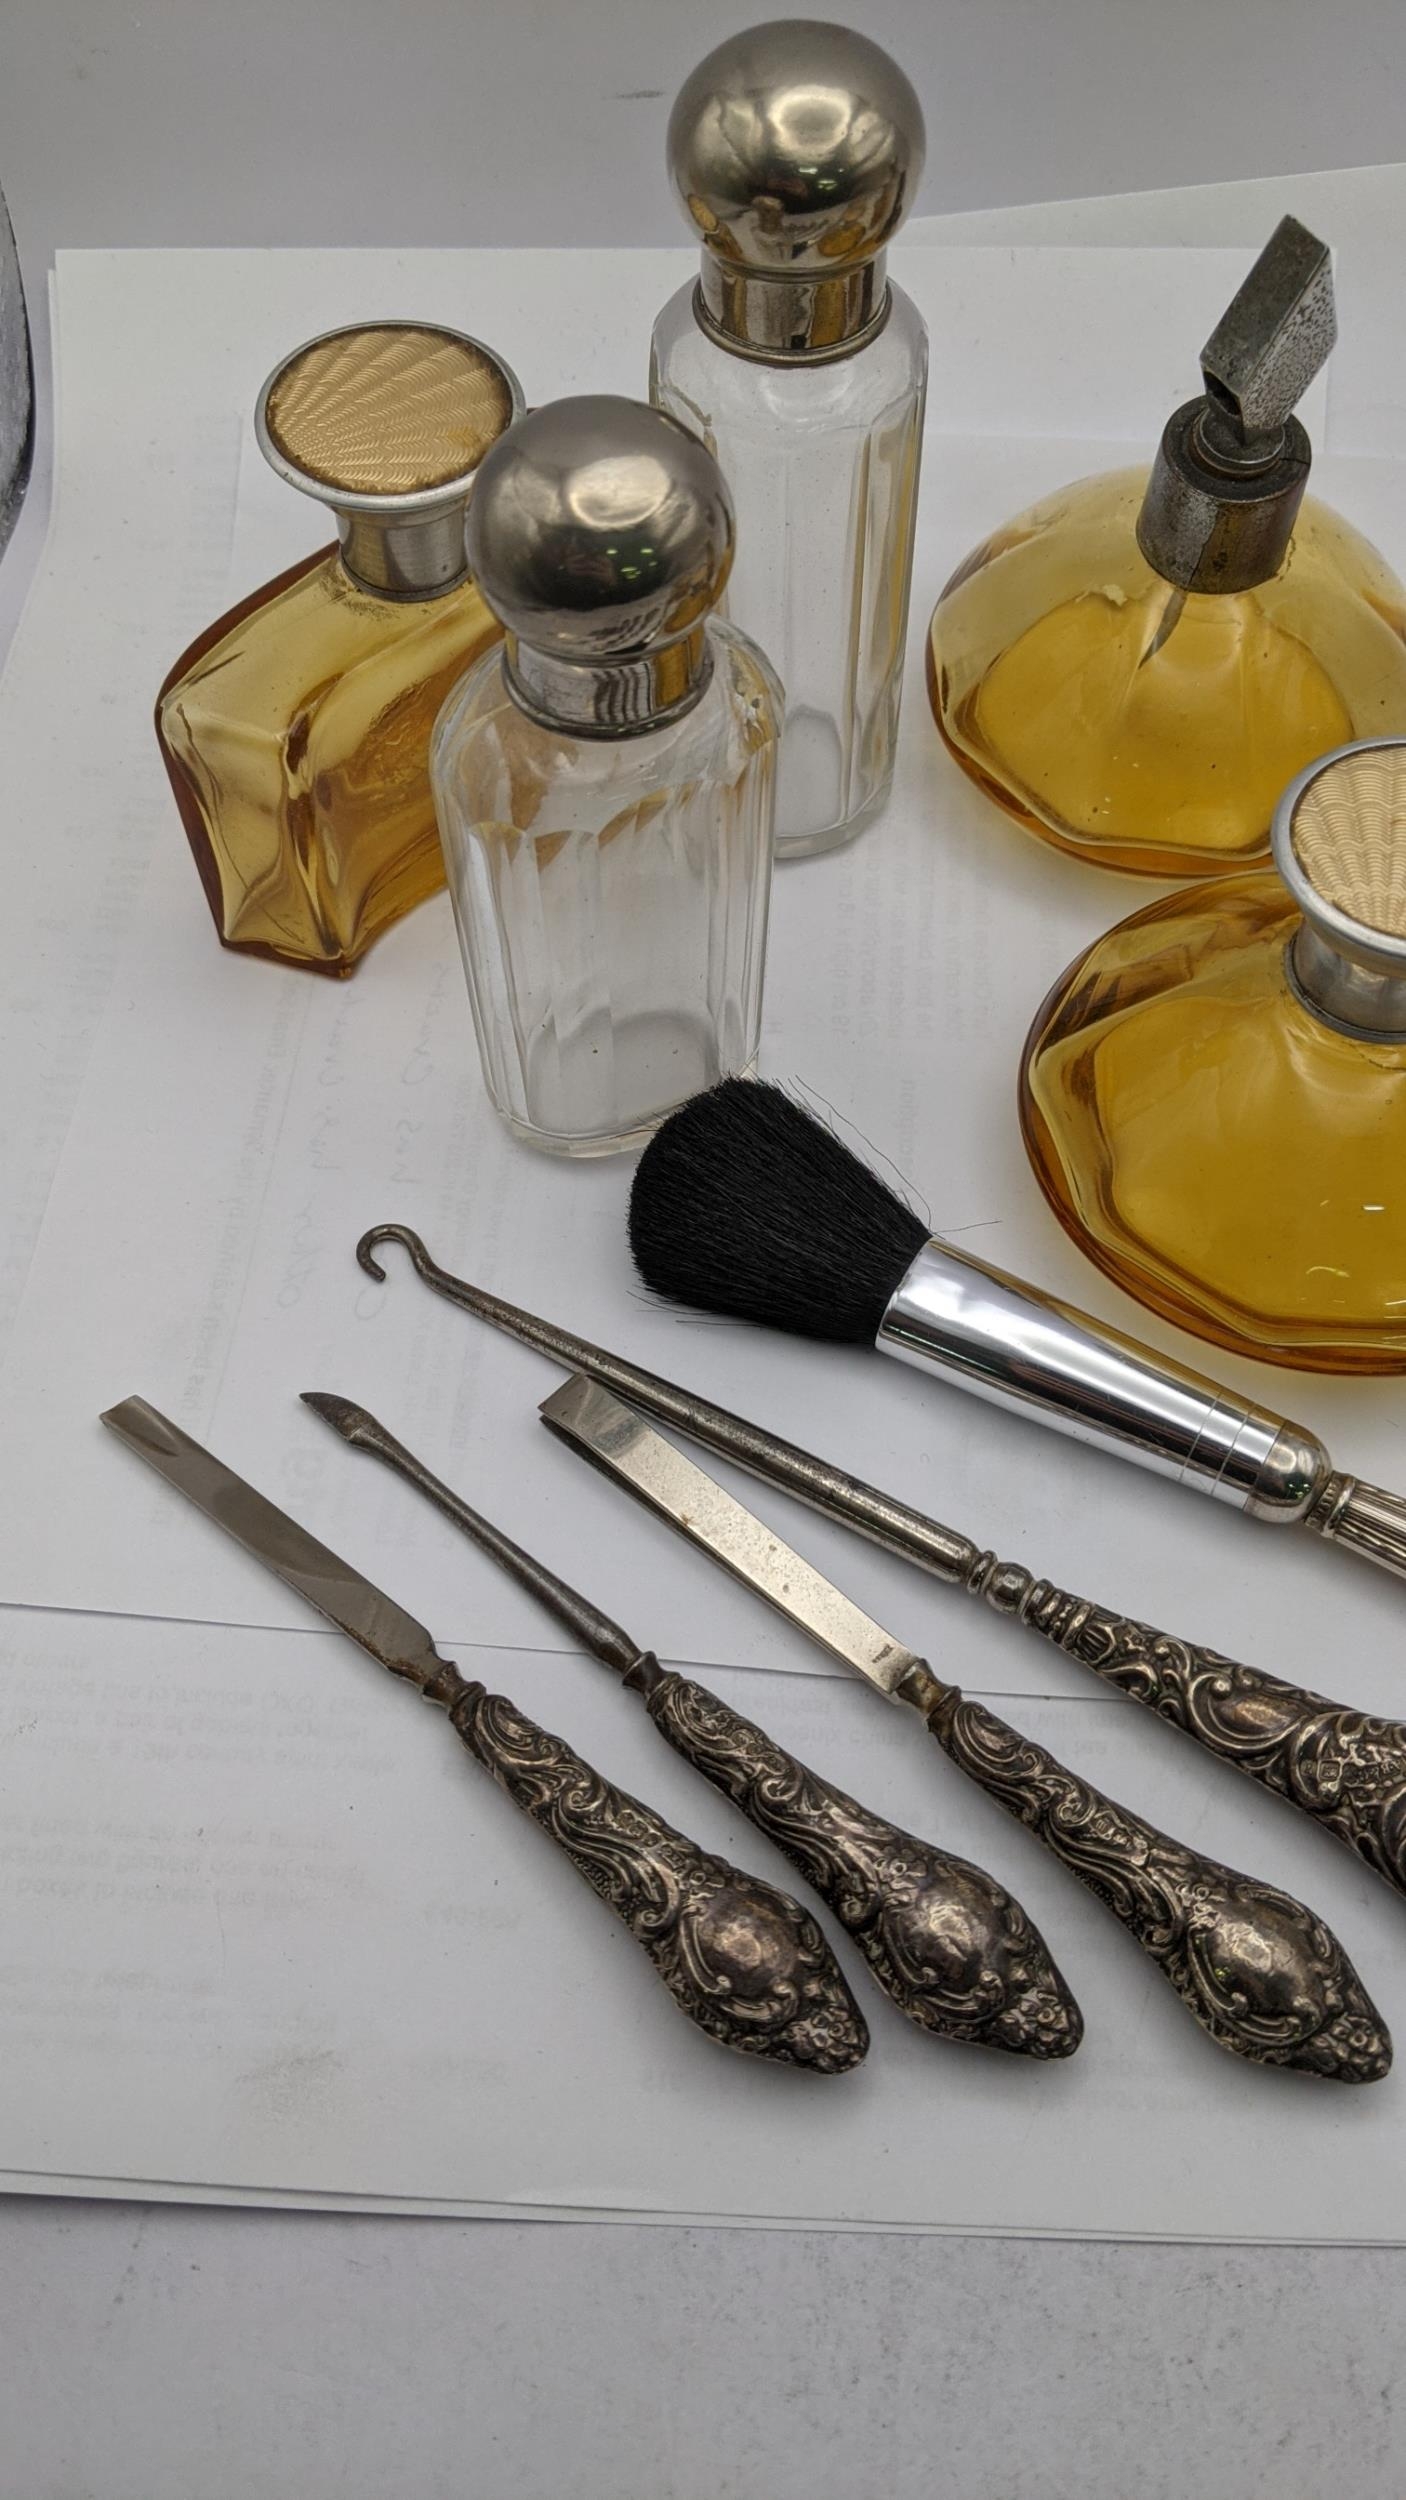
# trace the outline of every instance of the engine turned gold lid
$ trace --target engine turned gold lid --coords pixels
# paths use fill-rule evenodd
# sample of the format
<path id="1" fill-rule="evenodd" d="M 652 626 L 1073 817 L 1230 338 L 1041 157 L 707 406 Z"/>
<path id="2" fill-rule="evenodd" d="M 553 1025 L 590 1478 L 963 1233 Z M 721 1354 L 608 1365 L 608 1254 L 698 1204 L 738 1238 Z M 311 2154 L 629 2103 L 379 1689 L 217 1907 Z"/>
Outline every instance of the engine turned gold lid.
<path id="1" fill-rule="evenodd" d="M 324 334 L 297 349 L 273 371 L 259 397 L 255 429 L 266 459 L 287 484 L 326 503 L 337 516 L 343 563 L 360 586 L 385 597 L 420 598 L 442 595 L 467 576 L 463 521 L 480 461 L 523 410 L 522 390 L 508 366 L 477 339 L 437 325 L 398 320 L 355 325 Z"/>
<path id="2" fill-rule="evenodd" d="M 1384 738 L 1348 744 L 1318 759 L 1289 786 L 1276 811 L 1272 835 L 1275 864 L 1304 916 L 1292 945 L 1291 972 L 1305 1004 L 1352 1032 L 1380 1038 L 1406 1038 L 1406 738 Z"/>

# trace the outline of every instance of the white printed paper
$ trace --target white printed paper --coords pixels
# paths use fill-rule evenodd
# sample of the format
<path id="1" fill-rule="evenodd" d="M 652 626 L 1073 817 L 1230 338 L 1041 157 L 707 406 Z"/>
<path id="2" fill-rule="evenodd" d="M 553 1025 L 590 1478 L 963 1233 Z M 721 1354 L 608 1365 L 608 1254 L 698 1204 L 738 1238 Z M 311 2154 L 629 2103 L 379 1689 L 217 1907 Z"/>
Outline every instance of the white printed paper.
<path id="1" fill-rule="evenodd" d="M 507 1141 L 484 1100 L 447 900 L 415 913 L 341 986 L 220 952 L 150 734 L 154 689 L 185 639 L 326 531 L 249 456 L 247 414 L 258 379 L 290 341 L 344 318 L 402 308 L 478 328 L 518 365 L 531 398 L 581 386 L 638 389 L 647 316 L 688 254 L 151 254 L 65 255 L 59 283 L 60 448 L 55 532 L 0 691 L 13 907 L 0 928 L 9 1354 L 0 1381 L 0 1626 L 21 1656 L 5 1677 L 3 1962 L 15 2056 L 0 2101 L 0 2171 L 15 2179 L 143 2182 L 183 2193 L 442 2206 L 1259 2236 L 1406 2236 L 1391 2158 L 1397 2084 L 1354 2098 L 1243 2072 L 1204 2043 L 1104 1915 L 938 1761 L 925 1740 L 543 1432 L 535 1413 L 558 1371 L 427 1294 L 394 1248 L 377 1287 L 352 1258 L 367 1224 L 411 1223 L 443 1265 L 740 1409 L 1059 1581 L 1371 1708 L 1400 1707 L 1401 1594 L 1390 1580 L 1020 1424 L 871 1354 L 807 1346 L 652 1306 L 632 1282 L 623 1239 L 628 1166 L 555 1164 Z M 486 1791 L 442 1727 L 313 1630 L 297 1601 L 100 1431 L 98 1411 L 134 1390 L 153 1400 L 455 1643 L 492 1649 L 494 1677 L 702 1834 L 724 1814 L 519 1592 L 374 1462 L 348 1452 L 296 1397 L 311 1386 L 358 1397 L 472 1499 L 670 1660 L 704 1666 L 832 1774 L 997 1866 L 1048 1925 L 1090 2014 L 1091 2042 L 1066 2073 L 1037 2075 L 919 2041 L 878 2003 L 873 2068 L 835 2099 L 798 2102 L 692 2040 L 603 1912 Z M 1050 982 L 1087 939 L 1155 888 L 1084 869 L 1024 837 L 970 790 L 937 741 L 922 688 L 922 633 L 943 579 L 981 533 L 1068 475 L 1144 456 L 1241 261 L 1238 253 L 921 252 L 895 257 L 933 327 L 935 358 L 899 779 L 883 822 L 850 850 L 778 874 L 763 1072 L 797 1085 L 913 1186 L 941 1231 L 1185 1357 L 1189 1346 L 1098 1280 L 1046 1214 L 1018 1143 L 1012 1093 L 1022 1034 Z M 1027 1635 L 756 1485 L 733 1486 L 895 1633 L 1149 1810 L 1310 1897 L 1338 1922 L 1390 2016 L 1399 1906 L 1332 1848 Z M 1206 1354 L 1207 1367 L 1322 1431 L 1343 1465 L 1406 1486 L 1401 1388 L 1281 1376 Z M 1406 544 L 1406 481 L 1395 463 L 1325 457 L 1314 484 L 1387 548 Z M 518 1853 L 532 1916 L 495 1927 L 493 1868 Z M 619 1972 L 641 2028 L 598 2017 L 598 1987 Z M 1108 439 L 1089 437 L 1089 361 L 1066 350 L 1076 328 L 1090 342 Z M 736 1854 L 765 1865 L 763 1844 L 727 1822 Z M 541 1950 L 553 1975 L 540 2002 L 525 1991 Z M 1033 432 L 1009 430 L 1025 375 Z"/>
<path id="2" fill-rule="evenodd" d="M 488 1780 L 442 1719 L 336 1635 L 10 1614 L 0 1717 L 0 2142 L 9 2169 L 204 2190 L 482 2213 L 611 2214 L 1164 2236 L 1366 2239 L 1402 2235 L 1406 2175 L 1397 2083 L 1354 2091 L 1243 2066 L 1210 2043 L 1108 1915 L 946 1761 L 915 1717 L 848 1683 L 713 1671 L 719 1692 L 879 1811 L 994 1868 L 1027 1905 L 1082 2004 L 1089 2032 L 1073 2060 L 1052 2066 L 932 2040 L 889 2006 L 852 1950 L 843 1955 L 873 2036 L 869 2062 L 849 2078 L 812 2077 L 730 2055 L 691 2030 L 633 1942 L 550 1843 Z M 1024 1702 L 1022 1724 L 1088 1774 L 1206 1848 L 1305 1889 L 1350 1943 L 1387 2013 L 1404 2014 L 1398 1903 L 1327 1841 L 1299 1837 L 1283 1809 L 1199 1762 L 1126 1701 Z M 697 1839 L 793 1890 L 789 1866 L 661 1742 L 639 1704 L 590 1661 L 478 1651 L 460 1660 Z"/>

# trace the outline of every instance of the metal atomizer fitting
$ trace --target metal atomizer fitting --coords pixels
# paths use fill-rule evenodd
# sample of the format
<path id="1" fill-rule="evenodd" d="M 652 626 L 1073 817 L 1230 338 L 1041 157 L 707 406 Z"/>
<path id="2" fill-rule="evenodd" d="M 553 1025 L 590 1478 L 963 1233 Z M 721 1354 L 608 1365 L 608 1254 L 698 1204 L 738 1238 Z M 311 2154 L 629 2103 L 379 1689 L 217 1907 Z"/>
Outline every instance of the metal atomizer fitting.
<path id="1" fill-rule="evenodd" d="M 1337 328 L 1329 248 L 1292 217 L 1284 217 L 1200 354 L 1205 392 L 1176 410 L 1164 430 L 1137 524 L 1138 547 L 1159 575 L 1181 590 L 1226 595 L 1252 588 L 1274 576 L 1285 559 L 1312 458 L 1308 435 L 1292 411 L 1336 344 Z"/>

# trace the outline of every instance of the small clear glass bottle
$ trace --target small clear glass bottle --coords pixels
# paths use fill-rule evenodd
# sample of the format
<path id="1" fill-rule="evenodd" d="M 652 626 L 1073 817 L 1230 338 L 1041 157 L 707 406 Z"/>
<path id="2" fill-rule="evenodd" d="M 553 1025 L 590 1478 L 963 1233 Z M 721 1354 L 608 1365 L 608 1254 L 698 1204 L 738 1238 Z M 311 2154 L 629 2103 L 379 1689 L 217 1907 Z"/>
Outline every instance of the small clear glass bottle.
<path id="1" fill-rule="evenodd" d="M 459 333 L 408 322 L 384 322 L 331 332 L 293 353 L 267 381 L 255 419 L 260 446 L 280 477 L 332 507 L 341 542 L 295 566 L 222 617 L 177 660 L 157 697 L 157 737 L 220 939 L 227 946 L 336 976 L 348 975 L 376 937 L 445 881 L 428 779 L 429 738 L 443 699 L 471 660 L 497 639 L 498 627 L 471 578 L 464 546 L 465 511 L 478 461 L 523 407 L 516 377 L 480 343 Z"/>
<path id="2" fill-rule="evenodd" d="M 1088 948 L 1044 1003 L 1027 1041 L 1021 1079 L 1021 1119 L 1032 1163 L 1053 1209 L 1085 1252 L 1136 1299 L 1217 1345 L 1292 1367 L 1348 1374 L 1406 1371 L 1406 739 L 1356 742 L 1310 765 L 1283 794 L 1273 824 L 1274 868 L 1188 887 L 1134 914 Z"/>
<path id="3" fill-rule="evenodd" d="M 453 691 L 433 735 L 431 773 L 487 1091 L 513 1134 L 546 1150 L 584 1157 L 634 1148 L 689 1095 L 753 1067 L 759 1044 L 781 696 L 771 665 L 739 630 L 712 615 L 731 562 L 733 523 L 728 495 L 713 457 L 670 417 L 635 402 L 604 396 L 563 400 L 529 413 L 482 466 L 469 519 L 469 560 L 506 637 Z"/>
<path id="4" fill-rule="evenodd" d="M 672 297 L 655 324 L 650 397 L 700 436 L 718 458 L 737 508 L 738 548 L 726 610 L 768 653 L 785 687 L 786 717 L 777 806 L 777 857 L 803 857 L 847 842 L 881 807 L 892 780 L 902 681 L 927 371 L 927 333 L 913 303 L 885 277 L 884 248 L 908 209 L 922 171 L 925 128 L 913 87 L 879 46 L 844 28 L 802 19 L 768 24 L 728 39 L 701 63 L 679 93 L 668 128 L 671 177 L 703 243 L 700 279 Z"/>
<path id="5" fill-rule="evenodd" d="M 1331 350 L 1336 334 L 1328 250 L 1293 219 L 1284 219 L 1201 354 L 1205 392 L 1171 416 L 1152 472 L 1126 470 L 1077 482 L 1005 524 L 968 557 L 945 588 L 930 622 L 928 692 L 941 733 L 959 763 L 992 799 L 1034 833 L 1081 858 L 1122 870 L 1188 877 L 1238 869 L 1268 853 L 1270 816 L 1285 782 L 1326 749 L 1355 738 L 1406 729 L 1406 592 L 1369 544 L 1325 505 L 1303 497 L 1311 447 L 1291 408 Z"/>

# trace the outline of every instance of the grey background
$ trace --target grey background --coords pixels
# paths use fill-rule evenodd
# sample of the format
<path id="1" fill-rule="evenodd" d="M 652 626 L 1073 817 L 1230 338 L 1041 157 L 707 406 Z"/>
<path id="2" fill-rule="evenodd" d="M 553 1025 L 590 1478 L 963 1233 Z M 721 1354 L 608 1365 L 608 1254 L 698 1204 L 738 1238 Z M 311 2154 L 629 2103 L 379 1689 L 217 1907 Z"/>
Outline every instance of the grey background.
<path id="1" fill-rule="evenodd" d="M 658 165 L 669 97 L 703 50 L 766 8 L 705 9 L 667 0 L 308 0 L 6 0 L 0 15 L 0 174 L 33 267 L 58 243 L 627 243 L 679 237 Z M 1075 0 L 888 0 L 853 17 L 902 60 L 922 94 L 930 135 L 924 210 L 980 206 L 1395 159 L 1401 156 L 1406 10 L 1393 0 Z"/>
<path id="2" fill-rule="evenodd" d="M 0 2209 L 0 2500 L 460 2500 L 1069 2500 L 1306 2500 L 1331 2488 L 1396 2500 L 1406 2486 L 1406 2433 L 1398 2423 L 1406 2253 L 1141 2247 L 613 2226 L 459 2224 L 16 2201 Z M 703 14 L 674 0 L 531 0 L 489 8 L 422 0 L 0 0 L 0 161 L 44 349 L 44 277 L 55 246 L 95 244 L 658 242 L 680 233 L 658 167 L 668 96 L 700 51 L 754 9 Z M 1406 11 L 1401 0 L 965 0 L 899 0 L 862 17 L 908 66 L 928 108 L 930 212 L 1388 160 L 1405 155 Z M 42 534 L 42 479 L 3 569 L 0 636 Z M 943 2147 L 938 2069 L 926 2159 Z"/>

